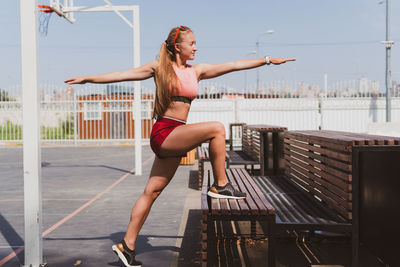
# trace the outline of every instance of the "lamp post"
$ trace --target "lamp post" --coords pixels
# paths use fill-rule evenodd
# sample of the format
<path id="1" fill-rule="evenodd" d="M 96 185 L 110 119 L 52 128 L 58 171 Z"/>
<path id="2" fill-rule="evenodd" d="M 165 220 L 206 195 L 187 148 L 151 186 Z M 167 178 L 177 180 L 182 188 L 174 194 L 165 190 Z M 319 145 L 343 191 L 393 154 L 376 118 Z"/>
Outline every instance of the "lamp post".
<path id="1" fill-rule="evenodd" d="M 390 90 L 391 68 L 390 61 L 391 63 L 391 48 L 394 43 L 394 42 L 390 40 L 389 16 L 389 0 L 386 0 L 386 40 L 381 42 L 385 45 L 386 49 L 386 76 L 385 80 L 386 88 L 386 122 L 390 122 L 391 120 L 391 94 Z M 380 4 L 383 4 L 383 1 L 381 1 Z"/>
<path id="2" fill-rule="evenodd" d="M 259 56 L 259 41 L 260 37 L 266 34 L 273 34 L 274 32 L 274 30 L 270 29 L 263 33 L 258 35 L 257 37 L 256 44 L 256 52 L 258 58 Z M 257 68 L 257 91 L 259 91 L 259 68 Z"/>

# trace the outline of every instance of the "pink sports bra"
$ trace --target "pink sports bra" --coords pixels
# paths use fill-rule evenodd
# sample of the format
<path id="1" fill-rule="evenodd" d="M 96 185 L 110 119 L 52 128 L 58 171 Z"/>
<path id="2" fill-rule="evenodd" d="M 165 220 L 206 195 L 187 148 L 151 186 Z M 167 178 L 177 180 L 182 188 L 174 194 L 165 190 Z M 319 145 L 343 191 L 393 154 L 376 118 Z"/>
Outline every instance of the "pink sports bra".
<path id="1" fill-rule="evenodd" d="M 176 93 L 172 98 L 173 101 L 179 101 L 183 102 L 188 103 L 190 104 L 193 99 L 195 99 L 198 93 L 198 82 L 197 75 L 194 68 L 190 65 L 186 65 L 188 66 L 184 69 L 180 69 L 174 65 L 173 67 L 177 76 L 179 81 L 178 85 L 178 89 Z"/>

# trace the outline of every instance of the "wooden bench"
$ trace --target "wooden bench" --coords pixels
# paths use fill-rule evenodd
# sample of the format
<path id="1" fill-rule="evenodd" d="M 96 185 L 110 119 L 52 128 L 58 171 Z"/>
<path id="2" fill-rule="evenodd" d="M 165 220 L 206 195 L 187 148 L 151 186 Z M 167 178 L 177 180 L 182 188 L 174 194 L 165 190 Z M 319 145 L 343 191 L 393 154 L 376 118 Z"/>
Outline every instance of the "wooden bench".
<path id="1" fill-rule="evenodd" d="M 242 134 L 242 150 L 230 150 L 226 152 L 227 169 L 234 165 L 244 165 L 247 170 L 247 166 L 251 166 L 251 173 L 254 173 L 254 165 L 260 165 L 260 171 L 261 175 L 271 174 L 276 175 L 283 173 L 283 156 L 282 152 L 283 140 L 283 132 L 288 129 L 285 127 L 266 125 L 247 125 L 244 123 L 231 123 L 230 126 L 230 140 L 229 138 L 230 148 L 232 145 L 232 127 L 240 127 L 243 129 Z M 210 161 L 208 147 L 200 146 L 196 148 L 196 156 L 198 160 L 198 165 L 199 189 L 201 189 L 204 170 L 204 163 Z"/>
<path id="2" fill-rule="evenodd" d="M 226 236 L 223 231 L 218 231 L 215 226 L 222 222 L 231 221 L 251 221 L 251 236 L 256 236 L 256 221 L 266 222 L 271 228 L 262 236 L 267 236 L 270 241 L 272 238 L 272 230 L 275 220 L 275 211 L 269 203 L 264 195 L 245 169 L 227 169 L 226 174 L 228 179 L 232 185 L 242 191 L 247 193 L 247 198 L 242 200 L 226 199 L 221 199 L 211 198 L 206 195 L 213 182 L 213 175 L 209 170 L 207 177 L 203 181 L 201 201 L 202 213 L 202 266 L 214 266 L 210 260 L 216 258 L 216 245 L 218 240 L 235 237 L 235 233 L 231 236 Z M 268 266 L 274 266 L 273 248 L 268 244 Z"/>
<path id="3" fill-rule="evenodd" d="M 290 131 L 284 133 L 284 156 L 286 165 L 284 176 L 262 176 L 254 177 L 255 181 L 265 194 L 266 198 L 276 210 L 276 230 L 319 230 L 335 232 L 347 232 L 352 234 L 352 260 L 353 266 L 358 266 L 359 244 L 359 208 L 360 182 L 362 178 L 359 173 L 360 165 L 365 169 L 369 169 L 359 156 L 359 152 L 354 152 L 366 147 L 372 148 L 378 145 L 400 145 L 400 138 L 378 136 L 329 131 Z M 384 162 L 385 158 L 378 159 Z"/>
<path id="4" fill-rule="evenodd" d="M 251 173 L 254 173 L 254 165 L 260 165 L 260 171 L 261 175 L 272 174 L 276 175 L 283 169 L 282 165 L 283 159 L 282 151 L 281 147 L 283 146 L 283 132 L 288 129 L 285 127 L 266 125 L 243 125 L 242 142 L 242 150 L 238 151 L 228 151 L 227 153 L 229 157 L 228 162 L 228 168 L 233 165 L 244 165 L 246 170 L 249 164 L 251 167 Z"/>
<path id="5" fill-rule="evenodd" d="M 196 153 L 198 161 L 198 168 L 199 186 L 199 191 L 202 187 L 203 180 L 204 174 L 204 166 L 206 162 L 210 162 L 209 152 L 209 148 L 207 147 L 200 146 L 196 148 Z M 228 154 L 226 154 L 226 160 L 228 160 Z"/>
<path id="6" fill-rule="evenodd" d="M 234 137 L 238 137 L 241 141 L 243 132 L 243 126 L 247 124 L 245 123 L 230 123 L 229 126 L 229 142 L 228 140 L 229 146 L 229 150 L 234 150 L 234 148 L 233 144 L 235 139 L 237 139 Z M 242 145 L 241 143 L 240 146 Z"/>

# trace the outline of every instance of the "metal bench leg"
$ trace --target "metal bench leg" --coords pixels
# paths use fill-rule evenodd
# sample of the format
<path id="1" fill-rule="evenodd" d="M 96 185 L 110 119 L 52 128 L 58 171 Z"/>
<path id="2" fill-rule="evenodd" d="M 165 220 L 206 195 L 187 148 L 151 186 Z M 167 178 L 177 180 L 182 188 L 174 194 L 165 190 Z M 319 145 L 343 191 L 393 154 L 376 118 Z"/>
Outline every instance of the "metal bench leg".
<path id="1" fill-rule="evenodd" d="M 359 238 L 359 233 L 357 230 L 353 230 L 352 233 L 352 267 L 358 267 L 359 265 L 359 251 L 360 247 Z"/>
<path id="2" fill-rule="evenodd" d="M 255 220 L 251 220 L 251 236 L 252 238 L 256 238 L 256 222 Z"/>
<path id="3" fill-rule="evenodd" d="M 214 221 L 213 221 L 209 218 L 208 217 L 207 226 L 207 266 L 209 266 L 211 267 L 215 265 L 216 253 L 215 253 L 217 248 L 216 247 L 216 235 L 214 227 Z"/>
<path id="4" fill-rule="evenodd" d="M 276 227 L 275 226 L 275 216 L 269 216 L 272 218 L 269 218 L 268 223 L 268 267 L 275 267 L 275 247 L 276 243 L 275 234 Z"/>

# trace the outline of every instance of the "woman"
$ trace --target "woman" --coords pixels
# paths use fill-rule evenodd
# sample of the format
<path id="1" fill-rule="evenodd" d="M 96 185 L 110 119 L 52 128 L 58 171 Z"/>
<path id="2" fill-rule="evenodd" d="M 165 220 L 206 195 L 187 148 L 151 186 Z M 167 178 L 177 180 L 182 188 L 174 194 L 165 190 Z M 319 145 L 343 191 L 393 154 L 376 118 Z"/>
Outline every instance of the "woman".
<path id="1" fill-rule="evenodd" d="M 141 262 L 135 260 L 135 242 L 139 232 L 150 211 L 152 204 L 171 180 L 180 162 L 181 156 L 209 139 L 209 146 L 210 156 L 215 182 L 208 193 L 210 197 L 244 199 L 246 194 L 233 188 L 225 176 L 225 130 L 223 124 L 216 122 L 208 122 L 196 123 L 187 125 L 186 121 L 192 100 L 196 98 L 198 90 L 198 84 L 199 80 L 214 78 L 230 72 L 254 68 L 267 64 L 281 64 L 296 59 L 276 58 L 243 59 L 232 62 L 212 65 L 208 64 L 197 64 L 193 66 L 186 64 L 190 60 L 194 60 L 197 49 L 195 37 L 191 29 L 185 26 L 179 26 L 171 30 L 166 41 L 161 46 L 159 59 L 137 68 L 124 71 L 91 76 L 72 78 L 64 81 L 69 84 L 102 83 L 142 80 L 154 77 L 156 85 L 156 91 L 154 117 L 157 121 L 153 126 L 150 141 L 151 147 L 156 155 L 147 184 L 143 192 L 134 205 L 125 237 L 120 243 L 112 247 L 126 266 L 141 266 Z"/>

